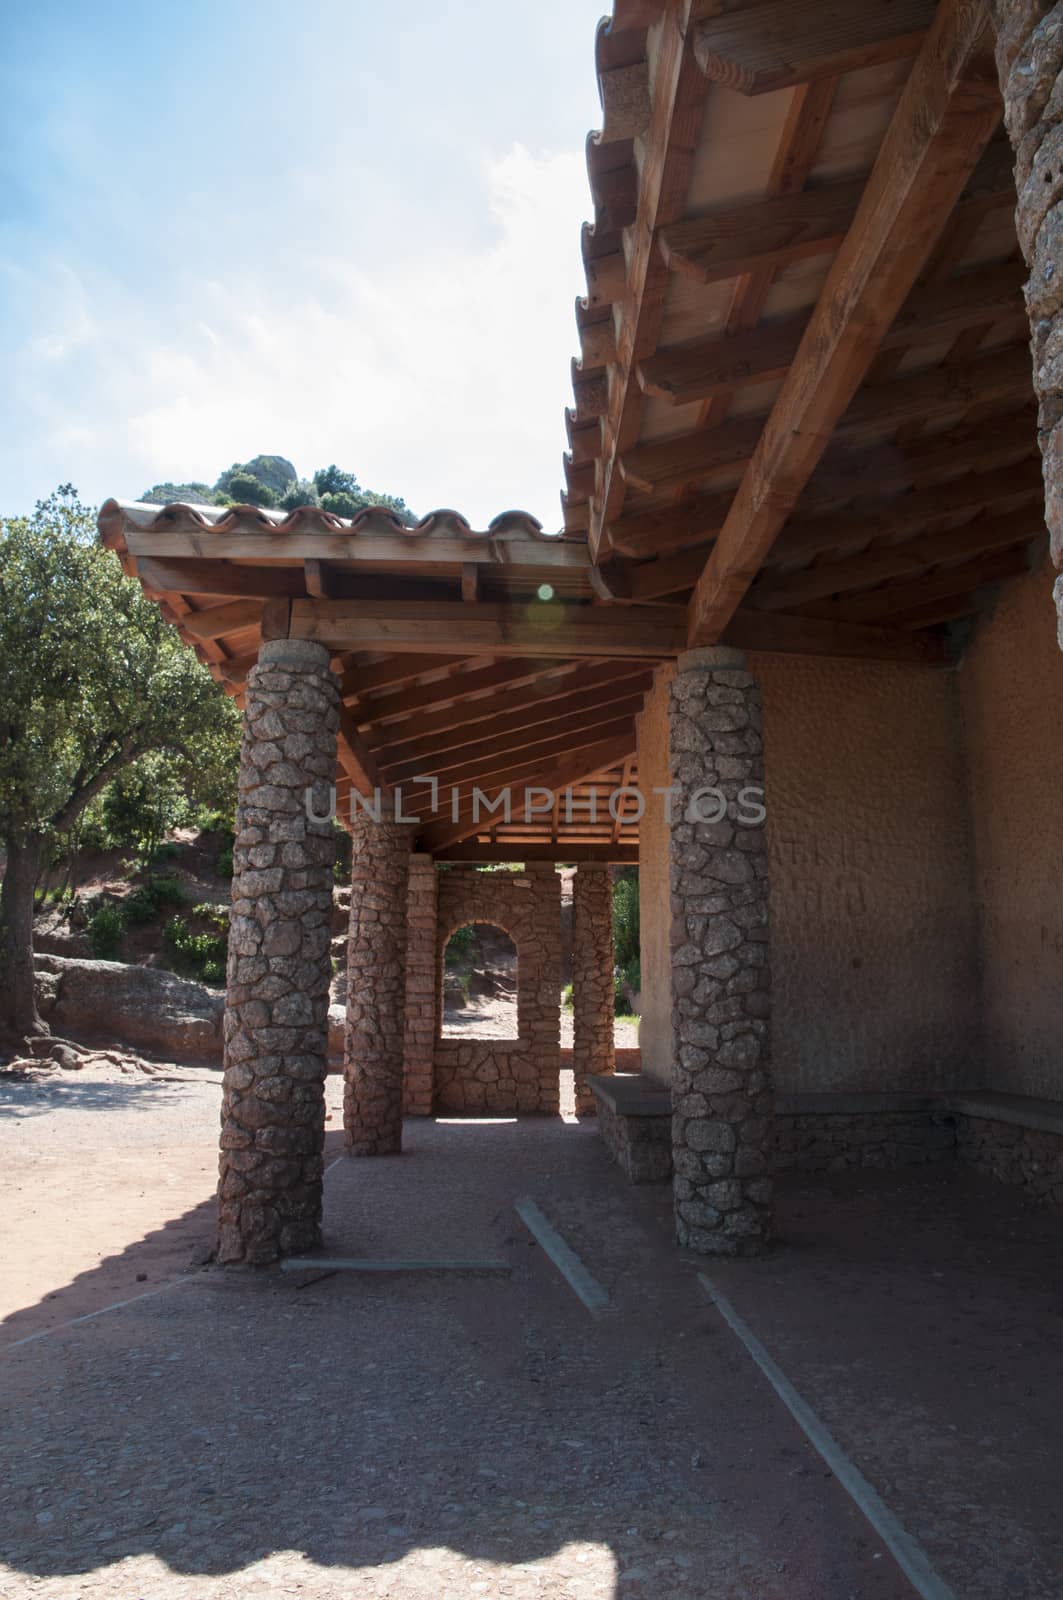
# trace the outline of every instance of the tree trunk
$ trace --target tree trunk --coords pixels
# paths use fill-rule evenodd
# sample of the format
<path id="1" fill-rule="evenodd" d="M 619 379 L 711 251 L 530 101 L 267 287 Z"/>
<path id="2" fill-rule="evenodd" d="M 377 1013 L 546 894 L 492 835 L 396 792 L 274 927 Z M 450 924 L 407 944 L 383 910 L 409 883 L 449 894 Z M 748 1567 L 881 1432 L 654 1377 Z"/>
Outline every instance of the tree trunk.
<path id="1" fill-rule="evenodd" d="M 34 892 L 42 857 L 42 838 L 32 833 L 18 843 L 8 842 L 7 863 L 0 898 L 0 1031 L 16 1039 L 48 1032 L 37 1011 L 34 986 L 33 945 Z"/>
<path id="2" fill-rule="evenodd" d="M 1026 295 L 1030 323 L 1034 380 L 1039 406 L 1038 429 L 1043 461 L 1046 518 L 1055 566 L 1063 568 L 1063 274 L 1057 269 L 1063 249 L 1063 98 L 1056 86 L 1063 68 L 1063 4 L 1052 4 L 1052 0 L 990 0 L 997 31 L 996 56 L 1007 129 L 1015 154 L 1016 224 L 1019 243 L 1030 272 Z M 1063 649 L 1063 576 L 1055 584 L 1055 600 Z"/>

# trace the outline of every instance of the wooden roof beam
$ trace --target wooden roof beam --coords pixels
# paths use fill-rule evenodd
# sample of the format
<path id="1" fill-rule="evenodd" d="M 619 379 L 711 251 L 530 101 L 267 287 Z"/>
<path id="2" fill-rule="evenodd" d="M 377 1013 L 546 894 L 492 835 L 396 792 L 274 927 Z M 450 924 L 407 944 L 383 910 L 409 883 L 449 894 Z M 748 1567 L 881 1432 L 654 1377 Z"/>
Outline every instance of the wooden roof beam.
<path id="1" fill-rule="evenodd" d="M 442 534 L 412 535 L 307 531 L 221 532 L 163 525 L 141 529 L 129 524 L 125 532 L 129 553 L 139 558 L 221 563 L 243 562 L 292 563 L 297 570 L 307 561 L 333 562 L 357 568 L 388 565 L 413 576 L 420 566 L 458 569 L 467 562 L 509 568 L 583 570 L 589 565 L 585 545 L 577 540 L 499 536 L 452 537 Z"/>
<path id="2" fill-rule="evenodd" d="M 337 736 L 337 762 L 358 793 L 369 795 L 378 787 L 382 787 L 380 775 L 373 757 L 359 731 L 352 713 L 345 707 L 341 705 L 339 730 Z"/>
<path id="3" fill-rule="evenodd" d="M 640 615 L 638 629 L 632 629 L 630 615 L 611 607 L 544 603 L 537 605 L 435 601 L 379 601 L 358 603 L 300 599 L 267 602 L 261 613 L 263 638 L 292 637 L 315 639 L 334 650 L 388 650 L 417 653 L 452 653 L 457 645 L 465 656 L 588 656 L 659 660 L 667 658 L 682 650 L 682 626 L 673 611 L 647 607 Z"/>
<path id="4" fill-rule="evenodd" d="M 773 91 L 914 55 L 934 16 L 934 0 L 847 0 L 843 5 L 824 7 L 820 0 L 770 0 L 706 19 L 695 28 L 694 54 L 702 71 L 711 79 L 749 96 Z"/>
<path id="5" fill-rule="evenodd" d="M 987 0 L 942 0 L 886 133 L 851 230 L 835 259 L 793 366 L 789 371 L 689 607 L 690 644 L 708 643 L 720 637 L 805 487 L 876 354 L 882 338 L 912 288 L 1001 118 L 1001 105 L 991 59 L 982 54 L 987 18 Z"/>

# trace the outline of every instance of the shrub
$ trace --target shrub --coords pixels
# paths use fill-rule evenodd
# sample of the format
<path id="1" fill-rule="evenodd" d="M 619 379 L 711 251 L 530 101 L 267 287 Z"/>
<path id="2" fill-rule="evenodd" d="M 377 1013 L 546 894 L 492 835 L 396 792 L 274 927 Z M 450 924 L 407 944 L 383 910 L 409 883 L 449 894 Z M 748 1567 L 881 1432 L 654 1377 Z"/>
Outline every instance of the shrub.
<path id="1" fill-rule="evenodd" d="M 615 960 L 621 968 L 638 959 L 640 934 L 639 917 L 639 889 L 637 869 L 622 869 L 622 875 L 618 875 L 613 887 L 613 919 Z"/>
<path id="2" fill-rule="evenodd" d="M 176 907 L 184 903 L 185 893 L 177 878 L 172 876 L 160 876 L 152 879 L 126 897 L 120 906 L 126 926 L 140 926 L 150 924 L 166 909 Z"/>
<path id="3" fill-rule="evenodd" d="M 87 925 L 87 931 L 94 956 L 102 960 L 115 960 L 119 951 L 125 929 L 125 920 L 120 906 L 109 902 L 104 902 L 95 909 Z"/>
<path id="4" fill-rule="evenodd" d="M 184 976 L 191 977 L 208 984 L 222 984 L 225 978 L 228 944 L 228 931 L 194 933 L 184 917 L 175 914 L 165 926 L 164 940 L 175 970 Z M 227 922 L 226 909 L 207 905 L 199 905 L 193 908 L 193 915 L 206 917 L 222 929 Z"/>

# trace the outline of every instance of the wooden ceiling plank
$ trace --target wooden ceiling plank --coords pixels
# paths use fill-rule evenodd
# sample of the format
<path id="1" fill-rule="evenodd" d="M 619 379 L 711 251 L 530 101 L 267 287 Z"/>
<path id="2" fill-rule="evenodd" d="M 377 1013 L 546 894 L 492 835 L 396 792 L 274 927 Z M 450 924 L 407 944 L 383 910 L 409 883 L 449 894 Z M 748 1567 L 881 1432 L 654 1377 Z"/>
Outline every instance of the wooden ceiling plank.
<path id="1" fill-rule="evenodd" d="M 858 590 L 910 574 L 920 573 L 940 564 L 1004 547 L 1035 536 L 1044 526 L 1043 507 L 1040 503 L 1023 513 L 990 518 L 980 517 L 959 528 L 915 538 L 896 545 L 877 546 L 852 559 L 820 563 L 804 571 L 761 578 L 749 593 L 749 600 L 760 609 L 791 611 L 822 597 Z"/>
<path id="2" fill-rule="evenodd" d="M 645 391 L 676 405 L 683 405 L 781 378 L 793 361 L 809 318 L 806 311 L 744 331 L 662 350 L 639 366 L 639 377 Z M 1026 315 L 1022 292 L 1022 274 L 1011 264 L 981 272 L 974 272 L 914 291 L 882 341 L 882 348 L 896 350 L 913 343 L 955 337 L 998 320 L 1012 320 L 1020 328 Z"/>
<path id="3" fill-rule="evenodd" d="M 696 645 L 719 637 L 800 496 L 874 358 L 882 337 L 899 311 L 1001 118 L 999 93 L 980 50 L 987 21 L 986 0 L 942 0 L 883 141 L 853 225 L 835 259 L 795 361 L 787 375 L 691 602 L 689 639 Z"/>
<path id="4" fill-rule="evenodd" d="M 468 659 L 463 654 L 443 655 L 427 658 L 422 654 L 393 654 L 382 660 L 364 665 L 357 663 L 350 665 L 343 671 L 340 681 L 340 696 L 346 702 L 352 702 L 377 693 L 392 691 L 414 679 L 447 667 L 460 665 Z"/>
<path id="5" fill-rule="evenodd" d="M 576 670 L 577 663 L 556 661 L 549 658 L 533 661 L 516 658 L 482 665 L 445 677 L 364 700 L 357 707 L 358 722 L 386 727 L 388 720 L 421 712 L 433 712 L 442 707 L 461 708 L 488 691 L 519 687 L 537 682 L 552 683 L 554 674 L 562 682 L 561 674 L 569 674 Z M 578 665 L 590 667 L 597 664 L 592 660 Z M 426 657 L 413 658 L 424 664 Z"/>
<path id="6" fill-rule="evenodd" d="M 439 861 L 492 864 L 499 863 L 554 862 L 561 864 L 591 864 L 638 865 L 638 844 L 619 841 L 600 843 L 588 843 L 575 840 L 562 841 L 508 842 L 504 839 L 486 844 L 473 840 L 467 840 L 435 851 L 435 859 Z"/>
<path id="7" fill-rule="evenodd" d="M 875 625 L 908 611 L 916 605 L 929 604 L 939 599 L 1001 581 L 1028 569 L 1030 543 L 1029 539 L 1020 544 L 983 555 L 965 563 L 930 574 L 889 584 L 880 589 L 841 597 L 836 601 L 816 603 L 808 608 L 808 614 L 819 620 L 837 619 L 846 623 Z"/>
<path id="8" fill-rule="evenodd" d="M 450 749 L 485 735 L 508 732 L 506 724 L 511 717 L 515 727 L 529 726 L 584 707 L 590 708 L 649 684 L 651 675 L 643 665 L 609 663 L 605 668 L 542 681 L 523 693 L 511 691 L 487 695 L 438 712 L 372 728 L 367 741 L 384 767 L 402 760 L 405 756 L 423 753 L 427 742 L 433 750 Z"/>
<path id="9" fill-rule="evenodd" d="M 820 0 L 772 0 L 706 19 L 695 28 L 694 51 L 698 64 L 709 78 L 747 95 L 756 95 L 897 60 L 915 54 L 934 15 L 934 0 L 849 0 L 843 5 L 824 7 Z"/>
<path id="10" fill-rule="evenodd" d="M 525 776 L 529 770 L 534 771 L 543 761 L 566 758 L 593 744 L 623 741 L 629 751 L 634 745 L 634 715 L 587 727 L 584 735 L 541 739 L 511 752 L 498 752 L 473 762 L 447 768 L 435 775 L 441 782 L 441 790 L 471 791 L 472 785 L 484 789 L 491 785 L 512 785 L 515 791 L 521 791 L 531 781 Z M 431 801 L 429 790 L 410 788 L 411 804 L 414 810 Z M 513 796 L 514 810 L 523 797 L 522 792 Z M 495 824 L 485 820 L 485 829 Z"/>
<path id="11" fill-rule="evenodd" d="M 963 412 L 978 404 L 1021 402 L 1031 392 L 1029 347 L 1024 343 L 990 353 L 963 367 L 940 365 L 859 389 L 832 427 L 836 442 L 851 443 L 898 428 L 909 422 Z M 621 467 L 627 481 L 646 493 L 683 488 L 692 482 L 702 482 L 747 460 L 747 473 L 761 452 L 761 435 L 767 436 L 776 413 L 774 409 L 768 416 L 740 416 L 717 426 L 707 426 L 682 435 L 641 444 L 624 455 Z M 794 443 L 791 450 L 809 458 L 817 446 Z M 797 362 L 787 370 L 787 384 L 798 371 Z"/>
<path id="12" fill-rule="evenodd" d="M 906 663 L 930 667 L 945 667 L 952 664 L 952 657 L 945 640 L 939 636 L 913 634 L 881 627 L 858 626 L 834 617 L 828 619 L 759 612 L 744 606 L 730 620 L 723 639 L 738 648 L 771 653 L 795 654 Z"/>
<path id="13" fill-rule="evenodd" d="M 880 538 L 897 538 L 925 527 L 933 521 L 1009 502 L 1019 503 L 1043 496 L 1043 478 L 1039 460 L 1033 456 L 1014 465 L 994 471 L 969 473 L 939 485 L 914 490 L 891 499 L 859 503 L 844 510 L 815 517 L 790 518 L 770 552 L 766 564 L 770 570 L 784 562 L 799 560 L 851 545 L 863 545 Z"/>
<path id="14" fill-rule="evenodd" d="M 545 787 L 561 790 L 582 782 L 618 764 L 631 750 L 631 737 L 610 740 L 587 748 L 569 757 L 546 762 L 527 771 L 524 781 L 529 787 Z M 459 822 L 443 821 L 424 829 L 418 847 L 432 853 L 458 843 L 480 829 L 482 824 L 472 819 L 471 799 L 459 810 Z"/>
<path id="15" fill-rule="evenodd" d="M 488 761 L 493 771 L 499 761 L 529 747 L 541 748 L 547 743 L 562 743 L 568 746 L 573 739 L 585 741 L 595 736 L 595 730 L 603 724 L 616 725 L 629 720 L 641 709 L 645 692 L 649 685 L 648 679 L 634 692 L 611 694 L 603 692 L 587 697 L 581 708 L 572 710 L 559 709 L 554 717 L 532 724 L 524 722 L 520 711 L 499 718 L 496 725 L 489 725 L 480 739 L 442 748 L 429 739 L 418 749 L 416 745 L 399 759 L 387 758 L 383 770 L 389 783 L 405 783 L 425 770 L 444 780 L 449 772 L 468 770 L 471 763 Z"/>

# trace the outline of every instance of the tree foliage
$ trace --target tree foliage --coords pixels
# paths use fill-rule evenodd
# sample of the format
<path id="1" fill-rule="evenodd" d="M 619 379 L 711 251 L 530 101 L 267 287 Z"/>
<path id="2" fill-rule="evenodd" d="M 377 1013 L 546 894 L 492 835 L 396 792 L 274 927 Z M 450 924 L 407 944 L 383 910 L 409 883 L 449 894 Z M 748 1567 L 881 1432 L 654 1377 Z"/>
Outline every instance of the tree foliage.
<path id="1" fill-rule="evenodd" d="M 94 516 L 68 484 L 37 506 L 33 516 L 0 521 L 0 838 L 8 854 L 0 908 L 0 1016 L 12 1027 L 38 1023 L 32 997 L 32 891 L 48 840 L 73 828 L 89 805 L 119 774 L 151 754 L 164 757 L 193 781 L 220 758 L 232 770 L 239 720 L 236 710 L 133 579 L 126 577 L 112 554 L 96 544 Z"/>

